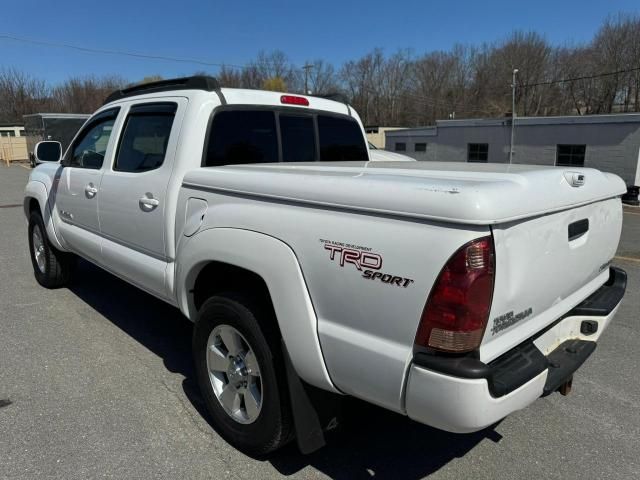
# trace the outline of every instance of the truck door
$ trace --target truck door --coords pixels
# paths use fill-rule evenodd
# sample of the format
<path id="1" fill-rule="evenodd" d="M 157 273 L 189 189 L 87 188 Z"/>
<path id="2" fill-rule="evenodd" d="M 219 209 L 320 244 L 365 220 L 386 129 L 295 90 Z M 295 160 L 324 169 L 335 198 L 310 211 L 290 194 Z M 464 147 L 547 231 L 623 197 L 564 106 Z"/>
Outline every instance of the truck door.
<path id="1" fill-rule="evenodd" d="M 173 228 L 168 219 L 173 217 L 175 205 L 167 201 L 168 186 L 172 171 L 180 124 L 179 116 L 183 115 L 187 100 L 183 98 L 164 99 L 160 101 L 132 102 L 124 118 L 112 164 L 105 170 L 100 188 L 99 211 L 100 228 L 103 238 L 103 262 L 106 267 L 144 289 L 166 298 L 165 273 L 170 258 L 166 250 L 166 237 Z"/>
<path id="2" fill-rule="evenodd" d="M 97 263 L 101 263 L 101 242 L 97 208 L 100 195 L 100 184 L 104 167 L 113 155 L 114 145 L 112 133 L 119 109 L 114 108 L 97 113 L 78 134 L 67 151 L 62 163 L 63 167 L 58 183 L 55 203 L 58 215 L 61 220 L 59 227 L 62 238 L 71 249 Z"/>

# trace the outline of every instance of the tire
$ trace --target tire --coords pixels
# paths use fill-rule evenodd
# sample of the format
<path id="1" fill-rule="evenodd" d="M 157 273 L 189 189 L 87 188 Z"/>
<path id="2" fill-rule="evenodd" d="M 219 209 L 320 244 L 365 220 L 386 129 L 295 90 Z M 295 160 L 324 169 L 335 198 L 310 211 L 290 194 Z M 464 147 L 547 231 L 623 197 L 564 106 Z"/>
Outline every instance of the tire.
<path id="1" fill-rule="evenodd" d="M 52 246 L 48 239 L 45 226 L 42 218 L 39 212 L 32 212 L 29 218 L 28 233 L 28 239 L 30 254 L 36 280 L 42 286 L 49 289 L 58 288 L 66 285 L 70 279 L 73 259 L 70 254 L 59 251 Z"/>
<path id="2" fill-rule="evenodd" d="M 214 427 L 219 434 L 231 445 L 251 456 L 262 456 L 278 449 L 292 438 L 292 420 L 279 332 L 269 329 L 271 309 L 234 293 L 226 293 L 209 298 L 201 307 L 193 335 L 193 352 L 198 382 Z M 239 378 L 245 378 L 244 395 L 241 387 L 231 389 L 238 397 L 226 396 L 226 389 Z M 226 343 L 235 343 L 239 339 L 237 351 L 247 350 L 244 354 L 227 349 Z M 230 334 L 234 329 L 239 335 L 234 342 L 229 342 Z M 258 391 L 260 399 L 259 414 L 255 407 Z M 238 373 L 243 365 L 248 373 L 243 377 Z M 234 398 L 233 407 L 226 408 L 222 398 L 229 407 L 229 398 Z M 227 358 L 226 363 L 219 364 L 223 358 Z M 259 370 L 259 377 L 252 376 Z"/>

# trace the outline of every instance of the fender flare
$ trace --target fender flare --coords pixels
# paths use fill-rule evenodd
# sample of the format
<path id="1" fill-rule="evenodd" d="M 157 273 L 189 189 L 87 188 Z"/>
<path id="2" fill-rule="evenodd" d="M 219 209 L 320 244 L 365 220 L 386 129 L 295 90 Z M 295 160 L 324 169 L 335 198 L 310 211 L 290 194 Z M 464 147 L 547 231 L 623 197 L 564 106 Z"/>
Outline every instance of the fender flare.
<path id="1" fill-rule="evenodd" d="M 283 339 L 297 374 L 308 383 L 322 389 L 340 393 L 333 384 L 327 370 L 320 345 L 317 327 L 317 317 L 298 261 L 292 249 L 285 243 L 271 236 L 253 231 L 233 228 L 212 228 L 201 231 L 191 238 L 182 237 L 177 254 L 176 289 L 178 303 L 184 314 L 192 320 L 196 318 L 196 311 L 193 299 L 192 290 L 199 273 L 209 262 L 218 261 L 248 270 L 262 277 L 269 291 Z"/>
<path id="2" fill-rule="evenodd" d="M 31 199 L 35 199 L 39 205 L 41 215 L 44 221 L 48 238 L 55 248 L 63 251 L 67 250 L 60 241 L 55 230 L 53 217 L 51 213 L 51 207 L 49 199 L 49 193 L 44 183 L 36 180 L 30 180 L 25 187 L 23 205 L 25 216 L 28 222 L 29 214 L 29 208 Z"/>

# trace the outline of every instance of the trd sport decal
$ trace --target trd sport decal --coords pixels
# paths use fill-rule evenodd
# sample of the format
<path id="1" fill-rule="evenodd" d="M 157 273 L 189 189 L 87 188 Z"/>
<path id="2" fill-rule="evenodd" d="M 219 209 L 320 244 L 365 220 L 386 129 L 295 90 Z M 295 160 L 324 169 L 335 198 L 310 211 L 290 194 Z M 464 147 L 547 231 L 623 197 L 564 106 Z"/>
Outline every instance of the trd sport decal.
<path id="1" fill-rule="evenodd" d="M 346 264 L 350 264 L 362 273 L 363 278 L 374 281 L 379 281 L 385 284 L 406 288 L 415 281 L 412 279 L 378 271 L 382 268 L 383 260 L 381 255 L 371 251 L 371 248 L 354 245 L 328 240 L 320 239 L 320 241 L 329 255 L 329 259 L 337 263 L 343 268 Z"/>

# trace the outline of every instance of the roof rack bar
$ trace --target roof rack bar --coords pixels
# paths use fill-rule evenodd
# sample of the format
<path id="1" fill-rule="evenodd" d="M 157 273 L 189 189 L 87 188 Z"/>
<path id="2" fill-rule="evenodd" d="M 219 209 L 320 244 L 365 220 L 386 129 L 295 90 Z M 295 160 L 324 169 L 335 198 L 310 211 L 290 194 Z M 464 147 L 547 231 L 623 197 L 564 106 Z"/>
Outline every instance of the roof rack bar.
<path id="1" fill-rule="evenodd" d="M 348 97 L 344 94 L 337 92 L 331 92 L 324 94 L 312 94 L 311 96 L 317 97 L 342 103 L 346 106 L 347 110 L 349 116 L 352 116 L 352 113 Z"/>
<path id="2" fill-rule="evenodd" d="M 349 104 L 349 100 L 347 96 L 345 94 L 338 92 L 329 92 L 331 93 L 321 94 L 312 94 L 311 96 L 339 102 L 342 103 Z"/>
<path id="3" fill-rule="evenodd" d="M 162 80 L 136 85 L 112 92 L 104 101 L 103 105 L 124 98 L 147 93 L 152 93 L 175 90 L 186 90 L 188 89 L 210 91 L 219 91 L 220 85 L 214 77 L 208 76 L 192 76 L 179 78 Z"/>

